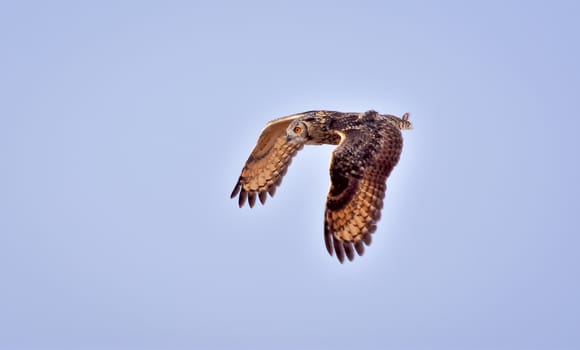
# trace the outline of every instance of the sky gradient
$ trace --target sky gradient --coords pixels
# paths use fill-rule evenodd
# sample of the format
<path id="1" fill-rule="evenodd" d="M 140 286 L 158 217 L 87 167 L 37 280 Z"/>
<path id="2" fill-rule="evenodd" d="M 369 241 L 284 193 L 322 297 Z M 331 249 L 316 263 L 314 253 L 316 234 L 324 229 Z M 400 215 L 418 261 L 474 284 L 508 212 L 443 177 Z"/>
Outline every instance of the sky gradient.
<path id="1" fill-rule="evenodd" d="M 580 240 L 579 129 L 580 92 L 579 5 L 572 1 L 401 2 L 357 1 L 220 2 L 156 1 L 43 2 L 25 1 L 0 4 L 0 300 L 0 349 L 580 349 Z M 414 130 L 405 131 L 402 158 L 390 177 L 381 222 L 364 256 L 342 265 L 326 253 L 323 238 L 323 219 L 331 146 L 307 146 L 297 155 L 275 197 L 264 206 L 239 209 L 229 195 L 262 127 L 273 118 L 314 109 L 379 112 L 400 115 L 410 111 Z"/>

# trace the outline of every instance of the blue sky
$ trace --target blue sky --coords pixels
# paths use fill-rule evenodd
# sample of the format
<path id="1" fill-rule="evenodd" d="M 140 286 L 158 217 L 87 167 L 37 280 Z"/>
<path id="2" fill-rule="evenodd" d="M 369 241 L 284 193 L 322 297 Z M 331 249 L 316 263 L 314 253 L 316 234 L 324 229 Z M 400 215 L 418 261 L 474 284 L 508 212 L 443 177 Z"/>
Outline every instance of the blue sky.
<path id="1" fill-rule="evenodd" d="M 580 207 L 578 118 L 580 82 L 579 7 L 574 1 L 398 2 L 222 2 L 150 1 L 48 2 L 20 1 L 0 4 L 0 214 L 0 349 L 355 349 L 572 349 L 580 347 L 579 218 Z M 308 146 L 298 154 L 275 197 L 262 207 L 240 209 L 228 196 L 261 129 L 269 119 L 313 109 L 360 111 L 371 109 L 398 115 L 410 111 L 415 130 L 405 131 L 403 156 L 389 179 L 383 214 L 373 241 L 363 257 L 342 265 L 325 253 L 322 224 L 331 146 Z"/>

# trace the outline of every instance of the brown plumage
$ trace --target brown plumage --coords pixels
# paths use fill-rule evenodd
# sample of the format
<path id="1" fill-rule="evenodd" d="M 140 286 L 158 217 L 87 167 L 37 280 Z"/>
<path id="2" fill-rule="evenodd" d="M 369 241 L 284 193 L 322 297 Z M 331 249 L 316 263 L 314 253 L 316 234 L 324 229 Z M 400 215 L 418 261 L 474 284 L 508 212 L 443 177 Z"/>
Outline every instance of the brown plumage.
<path id="1" fill-rule="evenodd" d="M 345 256 L 352 261 L 356 253 L 363 256 L 365 246 L 371 244 L 371 235 L 376 229 L 376 223 L 380 218 L 386 187 L 386 179 L 398 161 L 402 150 L 403 141 L 400 130 L 413 128 L 406 113 L 402 118 L 390 115 L 380 115 L 374 111 L 368 111 L 364 113 L 344 113 L 332 111 L 310 111 L 277 119 L 268 123 L 262 132 L 255 147 L 245 165 L 231 195 L 232 199 L 239 194 L 238 204 L 241 208 L 247 200 L 250 207 L 254 206 L 257 197 L 263 205 L 269 193 L 272 197 L 287 170 L 293 156 L 306 144 L 329 144 L 338 145 L 332 153 L 330 168 L 331 185 L 326 202 L 324 236 L 327 249 L 330 254 L 336 253 L 338 260 L 343 263 Z"/>

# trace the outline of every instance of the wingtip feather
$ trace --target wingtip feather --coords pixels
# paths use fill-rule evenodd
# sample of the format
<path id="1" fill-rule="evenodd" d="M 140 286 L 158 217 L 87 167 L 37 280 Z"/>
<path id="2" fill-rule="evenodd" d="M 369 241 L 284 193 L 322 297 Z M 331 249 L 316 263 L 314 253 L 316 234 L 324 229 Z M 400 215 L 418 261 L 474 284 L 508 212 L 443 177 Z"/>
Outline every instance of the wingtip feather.
<path id="1" fill-rule="evenodd" d="M 231 194 L 230 198 L 232 198 L 236 197 L 236 196 L 239 192 L 241 188 L 241 186 L 240 182 L 237 182 Z"/>
<path id="2" fill-rule="evenodd" d="M 329 233 L 327 228 L 325 225 L 325 236 L 324 234 L 325 241 L 325 245 L 328 252 L 330 256 L 333 256 L 334 255 L 333 242 L 333 238 L 331 233 Z"/>
<path id="3" fill-rule="evenodd" d="M 353 248 L 352 243 L 348 242 L 343 242 L 343 247 L 345 251 L 347 257 L 349 261 L 353 261 L 354 257 L 354 252 Z"/>
<path id="4" fill-rule="evenodd" d="M 267 192 L 265 191 L 260 191 L 258 194 L 259 199 L 262 205 L 264 205 L 266 201 L 267 197 Z"/>
<path id="5" fill-rule="evenodd" d="M 345 253 L 342 242 L 335 238 L 334 241 L 334 249 L 336 253 L 336 256 L 340 263 L 342 264 L 344 261 L 344 257 Z"/>
<path id="6" fill-rule="evenodd" d="M 240 208 L 243 207 L 246 201 L 247 197 L 247 192 L 245 190 L 241 190 L 240 194 L 239 195 L 238 203 Z"/>
<path id="7" fill-rule="evenodd" d="M 250 208 L 253 208 L 255 204 L 256 200 L 256 192 L 252 191 L 248 192 L 247 191 L 248 197 L 248 203 Z"/>
<path id="8" fill-rule="evenodd" d="M 364 254 L 365 250 L 364 245 L 362 241 L 357 241 L 354 246 L 356 251 L 359 256 L 362 256 Z"/>

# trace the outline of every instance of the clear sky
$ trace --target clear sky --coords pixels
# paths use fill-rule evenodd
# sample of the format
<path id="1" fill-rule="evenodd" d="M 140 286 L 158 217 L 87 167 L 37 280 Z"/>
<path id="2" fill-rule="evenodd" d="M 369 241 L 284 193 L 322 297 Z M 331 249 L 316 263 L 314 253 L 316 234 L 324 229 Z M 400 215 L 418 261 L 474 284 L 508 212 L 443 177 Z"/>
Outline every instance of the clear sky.
<path id="1" fill-rule="evenodd" d="M 579 5 L 574 1 L 441 1 L 437 2 L 305 1 L 5 1 L 0 6 L 0 349 L 576 349 L 580 348 L 580 155 L 579 120 L 580 88 Z M 323 247 L 323 220 L 331 146 L 308 146 L 298 154 L 275 197 L 262 206 L 241 209 L 228 197 L 263 125 L 273 118 L 314 109 L 357 111 L 371 109 L 398 115 L 410 111 L 415 130 L 405 131 L 402 158 L 389 179 L 384 211 L 372 244 L 363 257 L 341 266 Z"/>

